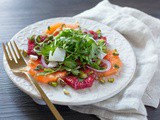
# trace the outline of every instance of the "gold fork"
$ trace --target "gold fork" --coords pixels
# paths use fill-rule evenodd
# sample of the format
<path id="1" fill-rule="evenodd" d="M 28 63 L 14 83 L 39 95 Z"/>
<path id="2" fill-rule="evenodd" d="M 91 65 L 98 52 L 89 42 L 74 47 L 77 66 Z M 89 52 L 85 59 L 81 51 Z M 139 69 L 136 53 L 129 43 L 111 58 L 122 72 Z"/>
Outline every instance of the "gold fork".
<path id="1" fill-rule="evenodd" d="M 29 74 L 27 74 L 29 73 L 23 70 L 26 69 L 27 65 L 22 56 L 19 49 L 18 49 L 17 45 L 15 41 L 14 40 L 12 44 L 12 42 L 9 42 L 10 46 L 9 46 L 7 42 L 6 47 L 4 43 L 2 43 L 5 56 L 7 61 L 10 68 L 13 73 L 24 73 L 30 80 L 34 85 L 39 92 L 42 98 L 46 103 L 57 120 L 63 120 L 62 116 L 60 114 L 52 103 L 46 95 L 42 89 L 33 77 Z M 14 43 L 14 47 L 13 48 L 13 43 Z"/>

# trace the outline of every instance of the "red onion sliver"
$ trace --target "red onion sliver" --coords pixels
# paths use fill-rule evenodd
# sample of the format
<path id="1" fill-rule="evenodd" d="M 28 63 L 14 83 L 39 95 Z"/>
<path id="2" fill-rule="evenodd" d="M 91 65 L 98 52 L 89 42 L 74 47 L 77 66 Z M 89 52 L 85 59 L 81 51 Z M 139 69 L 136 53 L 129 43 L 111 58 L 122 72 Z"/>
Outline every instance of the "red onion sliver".
<path id="1" fill-rule="evenodd" d="M 104 60 L 103 58 L 102 63 L 103 61 L 106 65 L 107 63 L 107 68 L 104 70 L 98 70 L 93 68 L 89 66 L 87 66 L 88 68 L 97 72 L 105 72 L 109 71 L 111 67 L 111 63 L 107 60 Z"/>
<path id="2" fill-rule="evenodd" d="M 41 62 L 43 67 L 48 68 L 48 66 L 45 61 L 44 56 L 41 56 Z"/>

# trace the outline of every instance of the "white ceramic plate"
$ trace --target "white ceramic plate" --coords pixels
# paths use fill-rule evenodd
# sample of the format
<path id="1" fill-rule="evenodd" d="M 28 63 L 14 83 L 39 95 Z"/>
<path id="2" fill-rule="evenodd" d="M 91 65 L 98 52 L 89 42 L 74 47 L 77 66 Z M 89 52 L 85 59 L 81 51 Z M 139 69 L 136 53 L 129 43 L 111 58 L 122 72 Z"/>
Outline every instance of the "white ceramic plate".
<path id="1" fill-rule="evenodd" d="M 83 19 L 77 18 L 67 18 L 63 17 L 65 18 L 54 18 L 41 21 L 33 24 L 23 29 L 14 36 L 10 41 L 15 40 L 18 45 L 20 49 L 27 49 L 27 37 L 28 37 L 34 34 L 40 34 L 50 25 L 57 22 L 74 23 L 78 21 L 81 27 L 93 30 L 97 30 L 100 29 L 102 30 L 102 34 L 107 37 L 108 44 L 110 48 L 115 49 L 115 48 L 119 51 L 120 55 L 120 57 L 123 63 L 123 67 L 121 71 L 118 76 L 112 76 L 115 77 L 115 82 L 113 83 L 100 84 L 95 81 L 92 87 L 82 90 L 75 90 L 68 86 L 64 88 L 69 91 L 71 95 L 70 96 L 66 95 L 63 94 L 63 88 L 59 86 L 55 88 L 50 86 L 46 84 L 40 84 L 42 88 L 45 92 L 51 101 L 56 104 L 67 105 L 82 105 L 94 103 L 107 99 L 113 96 L 118 93 L 124 88 L 126 87 L 131 80 L 134 74 L 136 66 L 136 62 L 134 54 L 132 49 L 130 45 L 124 37 L 114 30 L 110 28 L 103 24 L 90 20 Z M 21 75 L 17 76 L 13 74 L 9 68 L 5 58 L 3 59 L 5 69 L 9 77 L 17 87 L 21 89 L 21 90 L 35 99 L 41 99 L 40 95 L 39 94 L 33 86 L 27 79 L 25 76 Z"/>

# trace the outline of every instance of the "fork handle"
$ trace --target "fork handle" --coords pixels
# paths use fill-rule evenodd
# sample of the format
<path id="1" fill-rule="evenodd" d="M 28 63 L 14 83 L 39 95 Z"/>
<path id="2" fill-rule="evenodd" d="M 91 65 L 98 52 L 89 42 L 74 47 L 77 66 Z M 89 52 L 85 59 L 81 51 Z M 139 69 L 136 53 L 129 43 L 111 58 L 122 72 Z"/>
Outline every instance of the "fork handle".
<path id="1" fill-rule="evenodd" d="M 60 114 L 57 110 L 56 108 L 49 99 L 44 92 L 35 79 L 29 74 L 25 72 L 26 75 L 31 81 L 35 86 L 41 95 L 42 98 L 46 103 L 53 114 L 57 120 L 64 120 Z"/>

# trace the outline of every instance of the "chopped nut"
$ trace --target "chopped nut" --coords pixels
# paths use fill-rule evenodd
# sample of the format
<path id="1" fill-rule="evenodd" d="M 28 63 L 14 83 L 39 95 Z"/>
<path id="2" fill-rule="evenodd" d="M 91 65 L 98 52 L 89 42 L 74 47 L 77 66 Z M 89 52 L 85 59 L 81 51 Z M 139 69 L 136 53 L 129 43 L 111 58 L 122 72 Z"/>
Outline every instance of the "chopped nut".
<path id="1" fill-rule="evenodd" d="M 120 69 L 118 68 L 120 67 L 116 64 L 114 64 L 114 68 Z"/>
<path id="2" fill-rule="evenodd" d="M 48 30 L 50 31 L 50 26 L 48 26 Z"/>
<path id="3" fill-rule="evenodd" d="M 113 55 L 115 56 L 119 56 L 119 53 L 118 52 L 114 52 Z"/>
<path id="4" fill-rule="evenodd" d="M 58 78 L 57 82 L 58 82 L 63 88 L 66 84 L 62 78 Z"/>
<path id="5" fill-rule="evenodd" d="M 36 35 L 32 35 L 29 39 L 31 40 L 29 41 L 35 42 L 35 39 Z"/>
<path id="6" fill-rule="evenodd" d="M 115 49 L 113 53 L 114 56 L 119 56 L 119 54 L 117 50 Z"/>
<path id="7" fill-rule="evenodd" d="M 90 75 L 94 73 L 95 72 L 91 71 L 87 74 Z"/>
<path id="8" fill-rule="evenodd" d="M 103 84 L 106 82 L 104 79 L 99 80 L 100 83 Z"/>
<path id="9" fill-rule="evenodd" d="M 79 77 L 80 78 L 82 78 L 83 79 L 88 77 L 87 74 L 81 71 Z"/>
<path id="10" fill-rule="evenodd" d="M 71 94 L 65 89 L 63 89 L 64 94 L 69 95 Z"/>
<path id="11" fill-rule="evenodd" d="M 54 87 L 57 87 L 58 83 L 56 82 L 51 82 L 48 84 Z"/>
<path id="12" fill-rule="evenodd" d="M 36 67 L 36 68 L 33 69 L 37 71 L 44 69 L 42 65 L 40 64 L 39 63 Z"/>
<path id="13" fill-rule="evenodd" d="M 114 78 L 108 78 L 108 82 L 113 83 L 114 82 Z"/>

